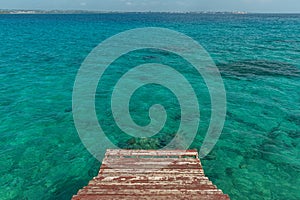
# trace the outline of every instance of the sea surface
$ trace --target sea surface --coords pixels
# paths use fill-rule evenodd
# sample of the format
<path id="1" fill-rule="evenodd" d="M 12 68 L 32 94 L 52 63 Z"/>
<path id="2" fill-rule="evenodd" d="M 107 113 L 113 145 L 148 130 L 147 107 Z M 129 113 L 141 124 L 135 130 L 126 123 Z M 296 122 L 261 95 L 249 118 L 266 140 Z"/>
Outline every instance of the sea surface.
<path id="1" fill-rule="evenodd" d="M 222 14 L 159 14 L 155 13 L 141 14 L 128 13 L 124 14 L 41 15 L 0 15 L 0 199 L 69 199 L 93 177 L 97 174 L 101 163 L 86 150 L 77 133 L 72 114 L 72 92 L 76 75 L 83 61 L 93 48 L 106 39 L 125 30 L 144 27 L 164 27 L 183 33 L 191 37 L 205 48 L 219 68 L 225 85 L 227 98 L 227 113 L 223 132 L 214 149 L 202 161 L 206 175 L 221 189 L 233 199 L 253 200 L 270 199 L 279 200 L 283 199 L 294 200 L 300 199 L 300 33 L 300 15 L 286 14 L 248 14 L 244 15 Z M 132 118 L 139 125 L 149 124 L 148 108 L 155 103 L 163 104 L 169 114 L 165 126 L 157 137 L 139 139 L 130 137 L 122 132 L 115 123 L 111 113 L 108 99 L 118 78 L 130 68 L 143 63 L 162 63 L 171 65 L 185 76 L 193 86 L 199 98 L 201 117 L 198 134 L 190 148 L 199 149 L 207 131 L 211 113 L 210 97 L 202 78 L 195 75 L 193 70 L 185 70 L 187 63 L 178 56 L 164 52 L 148 50 L 141 50 L 123 56 L 113 64 L 105 79 L 97 86 L 96 103 L 97 116 L 107 136 L 120 148 L 151 149 L 159 149 L 166 145 L 176 134 L 180 120 L 180 108 L 174 94 L 159 85 L 149 85 L 142 88 L 133 95 L 130 106 Z"/>

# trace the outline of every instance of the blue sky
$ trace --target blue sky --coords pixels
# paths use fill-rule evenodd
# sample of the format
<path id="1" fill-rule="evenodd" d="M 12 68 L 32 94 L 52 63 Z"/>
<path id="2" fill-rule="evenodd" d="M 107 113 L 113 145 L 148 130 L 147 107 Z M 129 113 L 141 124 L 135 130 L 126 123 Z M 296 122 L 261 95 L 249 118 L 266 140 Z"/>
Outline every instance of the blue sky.
<path id="1" fill-rule="evenodd" d="M 10 1 L 0 0 L 0 9 L 45 9 L 49 10 L 54 9 L 61 9 L 66 10 L 70 9 L 87 10 L 116 11 L 236 11 L 259 12 L 287 12 L 300 13 L 300 0 L 8 0 Z"/>

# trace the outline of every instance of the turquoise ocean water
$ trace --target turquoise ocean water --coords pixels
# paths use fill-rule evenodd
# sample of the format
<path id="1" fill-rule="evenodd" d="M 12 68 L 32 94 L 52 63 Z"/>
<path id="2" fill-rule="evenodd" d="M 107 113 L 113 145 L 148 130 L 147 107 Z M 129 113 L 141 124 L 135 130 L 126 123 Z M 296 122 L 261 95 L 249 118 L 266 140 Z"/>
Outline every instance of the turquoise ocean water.
<path id="1" fill-rule="evenodd" d="M 97 173 L 101 163 L 91 156 L 81 142 L 74 126 L 72 111 L 72 91 L 76 74 L 81 64 L 90 51 L 102 41 L 115 34 L 129 29 L 152 26 L 169 28 L 184 33 L 200 43 L 209 53 L 221 71 L 227 94 L 227 115 L 222 135 L 212 152 L 202 160 L 205 172 L 213 182 L 233 199 L 300 199 L 300 24 L 300 15 L 251 14 L 247 15 L 214 14 L 149 14 L 52 15 L 0 15 L 0 180 L 0 199 L 69 199 Z M 151 50 L 140 50 L 123 56 L 113 63 L 103 81 L 99 83 L 96 96 L 96 106 L 98 118 L 107 136 L 121 148 L 136 148 L 155 149 L 163 147 L 174 137 L 180 121 L 180 109 L 174 95 L 168 90 L 157 85 L 149 85 L 139 89 L 133 96 L 130 105 L 131 114 L 136 123 L 142 125 L 149 123 L 148 108 L 155 103 L 161 103 L 169 111 L 166 125 L 157 136 L 146 139 L 131 138 L 120 130 L 113 121 L 108 100 L 114 85 L 123 72 L 139 64 L 155 62 L 171 65 L 187 77 L 193 86 L 199 98 L 201 117 L 200 128 L 191 148 L 199 148 L 207 130 L 211 113 L 209 94 L 202 79 L 179 57 L 170 53 Z"/>

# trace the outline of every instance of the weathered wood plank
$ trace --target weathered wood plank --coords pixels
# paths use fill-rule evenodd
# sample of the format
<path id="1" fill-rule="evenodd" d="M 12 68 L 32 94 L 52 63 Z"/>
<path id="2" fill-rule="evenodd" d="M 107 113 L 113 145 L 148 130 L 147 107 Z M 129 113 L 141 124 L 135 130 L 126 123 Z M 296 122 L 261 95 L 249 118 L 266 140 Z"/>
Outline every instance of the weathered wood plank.
<path id="1" fill-rule="evenodd" d="M 185 164 L 200 164 L 199 159 L 183 159 L 185 158 L 179 159 L 173 159 L 165 158 L 166 159 L 161 158 L 145 159 L 139 158 L 141 159 L 133 158 L 127 158 L 109 159 L 107 158 L 103 160 L 102 164 L 129 164 L 133 163 L 140 164 L 178 164 L 178 165 Z"/>
<path id="2" fill-rule="evenodd" d="M 129 182 L 139 182 L 137 181 L 145 182 L 158 181 L 162 182 L 166 181 L 171 182 L 187 182 L 204 181 L 208 181 L 208 178 L 204 176 L 190 176 L 183 174 L 182 176 L 178 175 L 162 174 L 150 174 L 149 176 L 145 176 L 145 174 L 125 175 L 119 175 L 114 174 L 106 176 L 102 175 L 100 175 L 96 176 L 98 177 L 94 177 L 92 181 L 101 182 L 109 182 L 114 181 L 122 183 Z"/>
<path id="3" fill-rule="evenodd" d="M 78 196 L 76 195 L 72 198 L 75 200 L 80 200 L 84 199 L 93 200 L 114 200 L 118 199 L 127 200 L 228 200 L 229 198 L 228 196 L 223 194 L 205 195 L 201 195 L 201 197 L 192 195 L 186 195 L 184 194 L 179 196 L 171 195 L 160 195 L 154 194 L 156 195 L 146 196 L 137 194 L 133 196 L 134 195 L 117 195 L 119 194 L 113 195 L 90 194 L 88 195 L 82 195 Z"/>
<path id="4" fill-rule="evenodd" d="M 113 182 L 98 181 L 94 180 L 92 181 L 90 181 L 88 185 L 91 186 L 98 185 L 96 186 L 107 185 L 112 185 L 119 186 L 117 185 L 124 186 L 132 185 L 134 186 L 136 185 L 140 186 L 155 185 L 163 186 L 170 185 L 172 186 L 181 185 L 179 186 L 184 185 L 186 188 L 187 186 L 188 185 L 209 185 L 207 186 L 213 185 L 211 181 L 206 180 L 188 181 L 174 181 L 171 183 L 168 181 L 148 181 L 146 180 L 130 181 L 125 182 L 123 181 L 117 183 Z"/>
<path id="5" fill-rule="evenodd" d="M 173 164 L 141 164 L 143 163 L 138 164 L 134 163 L 129 163 L 131 164 L 102 164 L 101 169 L 140 169 L 160 169 L 164 170 L 169 169 L 198 169 L 198 171 L 201 167 L 200 164 L 179 164 L 181 165 Z"/>
<path id="6" fill-rule="evenodd" d="M 105 173 L 109 174 L 114 173 L 143 173 L 147 174 L 152 173 L 159 173 L 176 174 L 199 174 L 203 175 L 203 171 L 202 171 L 199 169 L 163 169 L 159 168 L 155 169 L 104 169 L 106 168 L 102 169 L 101 167 L 100 171 L 101 173 Z"/>
<path id="7" fill-rule="evenodd" d="M 133 156 L 131 157 L 138 156 L 151 156 L 155 157 L 155 156 L 159 157 L 168 156 L 174 156 L 178 157 L 187 156 L 198 156 L 198 152 L 195 150 L 185 150 L 187 151 L 179 150 L 123 150 L 119 149 L 117 150 L 107 150 L 106 154 L 104 155 L 109 156 Z"/>
<path id="8" fill-rule="evenodd" d="M 204 195 L 213 194 L 222 194 L 222 191 L 217 189 L 208 189 L 202 190 L 200 189 L 196 190 L 192 190 L 188 189 L 182 190 L 168 189 L 170 190 L 162 189 L 142 189 L 144 188 L 125 190 L 109 189 L 105 189 L 97 188 L 95 189 L 83 189 L 79 190 L 78 194 L 102 194 L 111 195 L 115 194 L 126 195 L 135 194 L 137 193 L 147 195 L 158 194 L 179 195 L 184 194 L 195 195 L 199 195 L 206 194 Z"/>
<path id="9" fill-rule="evenodd" d="M 119 192 L 118 190 L 133 190 L 140 189 L 147 190 L 154 189 L 158 190 L 163 188 L 165 190 L 171 190 L 169 189 L 178 190 L 186 190 L 187 186 L 190 190 L 206 190 L 211 189 L 211 190 L 215 189 L 217 190 L 216 186 L 212 185 L 202 184 L 197 183 L 189 184 L 171 184 L 163 183 L 165 184 L 155 183 L 150 183 L 152 184 L 147 183 L 143 183 L 127 184 L 128 185 L 122 184 L 106 184 L 100 183 L 102 184 L 90 184 L 82 189 L 89 189 L 94 190 L 92 189 L 109 190 L 116 190 Z"/>

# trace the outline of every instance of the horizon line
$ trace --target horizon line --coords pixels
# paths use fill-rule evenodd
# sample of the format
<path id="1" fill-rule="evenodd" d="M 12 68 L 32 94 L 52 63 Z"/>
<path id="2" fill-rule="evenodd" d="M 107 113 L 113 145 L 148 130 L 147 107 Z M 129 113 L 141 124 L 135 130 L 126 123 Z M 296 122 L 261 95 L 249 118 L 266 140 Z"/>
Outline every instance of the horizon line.
<path id="1" fill-rule="evenodd" d="M 97 13 L 101 14 L 108 13 L 183 13 L 181 14 L 188 13 L 197 13 L 201 14 L 218 13 L 245 14 L 300 14 L 300 12 L 257 12 L 234 10 L 236 11 L 210 11 L 212 10 L 202 11 L 150 11 L 152 10 L 146 11 L 131 11 L 111 10 L 90 10 L 70 9 L 20 9 L 5 9 L 0 8 L 0 12 L 9 12 L 18 11 L 31 12 L 29 11 L 38 12 L 45 12 L 45 14 L 52 14 L 49 12 L 61 12 L 62 15 L 63 13 L 62 12 L 81 12 L 76 14 L 78 14 L 83 13 L 81 14 L 88 13 L 93 13 L 97 14 Z M 42 13 L 30 13 L 33 14 L 44 14 Z M 15 14 L 13 13 L 4 13 L 7 14 Z M 67 14 L 73 14 L 71 13 L 64 13 Z M 55 14 L 57 13 L 52 13 Z"/>
<path id="2" fill-rule="evenodd" d="M 11 9 L 7 8 L 0 8 L 0 12 L 3 11 L 1 12 L 23 11 L 28 12 L 32 11 L 41 12 L 72 12 L 91 13 L 232 13 L 251 14 L 300 14 L 300 12 L 288 12 L 290 11 L 282 12 L 269 12 L 251 11 L 236 10 L 228 11 L 214 11 L 210 10 L 188 11 L 154 11 L 150 10 L 146 11 L 132 11 L 112 10 L 95 10 L 67 9 L 22 9 L 16 8 Z"/>

